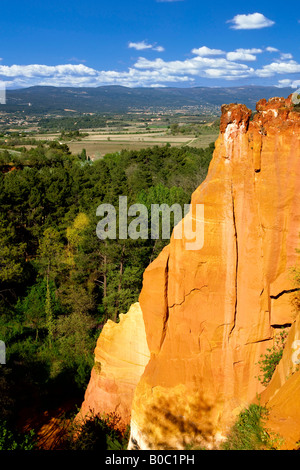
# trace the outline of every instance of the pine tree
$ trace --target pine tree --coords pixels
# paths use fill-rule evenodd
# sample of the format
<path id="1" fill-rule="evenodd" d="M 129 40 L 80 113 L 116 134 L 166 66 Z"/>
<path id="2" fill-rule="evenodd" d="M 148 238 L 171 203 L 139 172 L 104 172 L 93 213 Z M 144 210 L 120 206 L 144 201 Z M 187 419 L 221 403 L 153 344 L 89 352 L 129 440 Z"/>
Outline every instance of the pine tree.
<path id="1" fill-rule="evenodd" d="M 52 346 L 54 329 L 54 318 L 51 299 L 51 295 L 49 285 L 49 280 L 47 276 L 47 282 L 46 297 L 45 304 L 46 324 L 48 332 L 48 338 L 50 348 Z"/>

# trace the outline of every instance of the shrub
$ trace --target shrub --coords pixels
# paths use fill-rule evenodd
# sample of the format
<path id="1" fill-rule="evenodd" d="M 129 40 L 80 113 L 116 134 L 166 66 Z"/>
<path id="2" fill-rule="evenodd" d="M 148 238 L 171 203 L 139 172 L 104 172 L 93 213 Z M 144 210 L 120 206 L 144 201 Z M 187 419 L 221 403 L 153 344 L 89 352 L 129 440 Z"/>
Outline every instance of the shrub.
<path id="1" fill-rule="evenodd" d="M 260 365 L 260 369 L 263 374 L 257 377 L 262 384 L 266 386 L 270 381 L 273 375 L 275 370 L 281 359 L 283 352 L 288 332 L 286 330 L 282 330 L 279 335 L 275 336 L 275 343 L 273 347 L 268 349 L 266 355 L 261 355 L 261 360 L 257 363 Z"/>
<path id="2" fill-rule="evenodd" d="M 240 413 L 236 422 L 231 429 L 226 441 L 222 445 L 222 450 L 271 450 L 276 442 L 271 440 L 270 436 L 264 428 L 265 420 L 267 416 L 268 412 L 266 408 L 255 404 L 251 404 L 248 409 L 245 410 Z"/>
<path id="3" fill-rule="evenodd" d="M 129 427 L 123 428 L 120 425 L 120 417 L 114 413 L 110 413 L 105 415 L 94 415 L 93 413 L 81 423 L 74 422 L 69 435 L 67 446 L 71 450 L 86 450 L 90 451 L 109 450 L 125 450 L 127 447 L 129 436 Z"/>
<path id="4" fill-rule="evenodd" d="M 35 435 L 34 431 L 32 430 L 27 434 L 22 435 L 18 433 L 13 432 L 8 426 L 6 421 L 0 423 L 0 450 L 34 450 L 35 446 L 36 446 Z"/>

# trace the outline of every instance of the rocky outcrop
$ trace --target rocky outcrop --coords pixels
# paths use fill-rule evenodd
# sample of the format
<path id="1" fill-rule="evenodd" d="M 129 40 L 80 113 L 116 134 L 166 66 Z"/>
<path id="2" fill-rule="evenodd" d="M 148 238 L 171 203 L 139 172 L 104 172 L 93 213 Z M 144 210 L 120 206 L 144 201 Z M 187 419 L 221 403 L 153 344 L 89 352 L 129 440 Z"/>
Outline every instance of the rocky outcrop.
<path id="1" fill-rule="evenodd" d="M 299 314 L 291 326 L 281 359 L 267 387 L 259 396 L 259 403 L 267 407 L 268 411 L 267 421 L 265 425 L 269 433 L 277 439 L 280 450 L 298 449 L 300 440 L 300 409 L 298 400 L 300 395 L 300 317 Z"/>
<path id="2" fill-rule="evenodd" d="M 173 235 L 170 244 L 146 270 L 140 300 L 151 358 L 136 389 L 132 409 L 130 449 L 136 446 L 142 449 L 182 448 L 189 442 L 213 443 L 225 434 L 237 413 L 254 399 L 264 389 L 258 380 L 260 356 L 272 345 L 276 330 L 283 325 L 291 325 L 296 318 L 288 297 L 295 287 L 290 270 L 296 264 L 300 227 L 300 114 L 294 111 L 290 99 L 275 98 L 268 101 L 262 100 L 257 104 L 257 112 L 250 121 L 251 112 L 243 105 L 223 105 L 219 136 L 207 178 L 193 194 L 191 213 L 195 220 L 197 204 L 204 204 L 204 246 L 199 250 L 186 250 L 187 238 L 175 239 Z"/>
<path id="3" fill-rule="evenodd" d="M 300 373 L 290 365 L 291 348 L 299 331 L 297 316 L 291 302 L 295 287 L 292 271 L 298 260 L 300 221 L 300 113 L 296 112 L 290 97 L 258 101 L 255 116 L 243 105 L 233 104 L 223 106 L 219 135 L 207 178 L 192 195 L 190 212 L 180 224 L 183 229 L 189 220 L 204 233 L 204 246 L 193 245 L 185 229 L 181 238 L 172 237 L 169 244 L 145 271 L 139 302 L 116 324 L 108 322 L 100 335 L 95 354 L 96 362 L 82 409 L 83 415 L 92 409 L 96 412 L 118 411 L 131 426 L 129 449 L 137 448 L 144 449 L 185 448 L 188 444 L 214 446 L 224 437 L 239 412 L 261 395 L 262 402 L 270 406 L 269 427 L 277 431 L 276 420 L 280 413 L 287 426 L 295 430 L 292 437 L 285 432 L 287 449 L 300 440 L 298 402 L 291 399 L 290 393 L 299 393 Z M 266 390 L 258 379 L 260 358 L 274 343 L 274 338 L 283 325 L 290 331 L 286 351 L 272 381 Z M 204 209 L 204 213 L 196 210 L 199 205 Z"/>
<path id="4" fill-rule="evenodd" d="M 116 413 L 121 419 L 120 423 L 123 428 L 130 423 L 132 402 L 134 391 L 139 380 L 149 359 L 149 353 L 142 314 L 139 303 L 134 303 L 126 315 L 120 314 L 119 323 L 115 323 L 110 320 L 106 323 L 99 337 L 95 351 L 95 363 L 91 373 L 91 377 L 86 391 L 84 400 L 78 418 L 83 419 L 92 414 L 103 414 Z"/>

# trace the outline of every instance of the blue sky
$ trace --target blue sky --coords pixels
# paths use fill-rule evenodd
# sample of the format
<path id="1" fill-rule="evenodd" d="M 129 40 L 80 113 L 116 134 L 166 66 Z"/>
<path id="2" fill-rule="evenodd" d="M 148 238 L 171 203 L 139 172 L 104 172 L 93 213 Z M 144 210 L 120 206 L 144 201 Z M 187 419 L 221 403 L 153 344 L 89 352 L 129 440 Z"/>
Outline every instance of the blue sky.
<path id="1" fill-rule="evenodd" d="M 177 87 L 267 85 L 300 87 L 300 14 L 299 3 L 295 1 L 277 2 L 266 0 L 245 2 L 233 0 L 228 1 L 172 0 L 77 0 L 70 1 L 56 0 L 49 2 L 34 0 L 2 0 L 0 4 L 0 79 L 9 88 L 25 87 L 34 85 L 79 86 L 119 85 L 128 86 L 173 86 Z"/>

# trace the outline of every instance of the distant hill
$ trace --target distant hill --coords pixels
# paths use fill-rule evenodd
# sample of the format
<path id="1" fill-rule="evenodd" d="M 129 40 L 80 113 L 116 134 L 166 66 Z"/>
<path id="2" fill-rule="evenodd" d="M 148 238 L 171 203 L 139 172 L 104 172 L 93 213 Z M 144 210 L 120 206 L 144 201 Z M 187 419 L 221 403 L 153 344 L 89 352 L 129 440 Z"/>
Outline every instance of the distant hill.
<path id="1" fill-rule="evenodd" d="M 65 87 L 35 86 L 33 87 L 14 90 L 7 90 L 6 98 L 6 105 L 1 105 L 0 110 L 11 112 L 25 109 L 27 113 L 63 112 L 67 110 L 72 110 L 78 113 L 90 112 L 97 113 L 110 113 L 127 112 L 134 109 L 161 108 L 173 109 L 187 107 L 199 107 L 200 111 L 219 112 L 221 105 L 234 102 L 242 103 L 254 110 L 256 102 L 262 98 L 269 98 L 275 96 L 287 96 L 295 90 L 288 88 L 284 88 L 257 86 L 214 88 L 205 87 L 181 88 L 170 87 L 164 88 L 130 88 L 119 86 L 104 86 L 95 88 L 87 87 L 83 88 Z"/>

